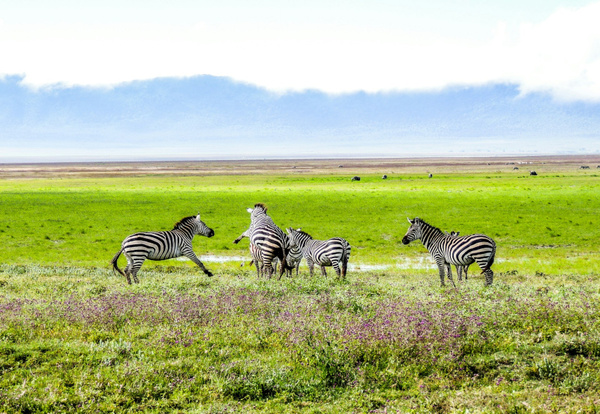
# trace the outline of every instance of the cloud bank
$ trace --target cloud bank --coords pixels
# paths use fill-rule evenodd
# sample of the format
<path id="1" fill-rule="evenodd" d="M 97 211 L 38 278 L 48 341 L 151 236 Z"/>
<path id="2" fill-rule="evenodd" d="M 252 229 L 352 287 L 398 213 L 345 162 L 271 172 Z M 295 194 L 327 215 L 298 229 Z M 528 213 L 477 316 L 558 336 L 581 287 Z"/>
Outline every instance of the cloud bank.
<path id="1" fill-rule="evenodd" d="M 413 25 L 401 16 L 409 8 L 379 8 L 381 2 L 374 2 L 372 13 L 368 8 L 326 9 L 271 10 L 272 4 L 258 2 L 257 10 L 240 7 L 227 15 L 222 9 L 209 9 L 179 10 L 177 17 L 145 16 L 142 9 L 124 10 L 125 17 L 120 18 L 116 6 L 112 14 L 97 13 L 97 18 L 83 16 L 84 10 L 75 10 L 75 14 L 30 21 L 16 13 L 0 16 L 0 76 L 20 74 L 23 84 L 37 88 L 51 85 L 74 86 L 113 86 L 126 82 L 164 77 L 191 77 L 202 75 L 226 77 L 277 92 L 316 90 L 327 93 L 438 91 L 449 87 L 500 84 L 516 84 L 522 94 L 545 92 L 558 101 L 600 101 L 600 1 L 577 8 L 559 8 L 542 20 L 532 23 L 486 19 L 494 25 L 476 30 L 465 21 L 466 31 L 460 32 L 460 24 L 441 20 L 419 21 Z M 478 16 L 469 16 L 465 13 L 461 17 L 477 20 Z"/>

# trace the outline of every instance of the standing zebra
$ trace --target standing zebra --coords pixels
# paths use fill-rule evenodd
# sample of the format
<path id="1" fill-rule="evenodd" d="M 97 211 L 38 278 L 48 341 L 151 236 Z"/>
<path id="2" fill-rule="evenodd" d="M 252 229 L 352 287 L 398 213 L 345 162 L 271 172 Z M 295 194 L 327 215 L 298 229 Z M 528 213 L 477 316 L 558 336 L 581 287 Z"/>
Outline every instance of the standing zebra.
<path id="1" fill-rule="evenodd" d="M 346 278 L 347 265 L 351 254 L 351 246 L 345 239 L 337 237 L 332 238 L 328 240 L 315 240 L 308 234 L 298 229 L 288 228 L 287 231 L 290 236 L 293 246 L 295 245 L 301 250 L 309 268 L 310 274 L 313 277 L 314 267 L 315 264 L 320 265 L 323 276 L 326 276 L 325 266 L 332 266 L 338 277 Z"/>
<path id="2" fill-rule="evenodd" d="M 270 278 L 274 271 L 272 264 L 276 256 L 281 262 L 281 266 L 279 279 L 280 279 L 286 267 L 286 263 L 285 259 L 289 250 L 287 238 L 285 234 L 273 221 L 267 214 L 267 207 L 261 203 L 256 203 L 253 209 L 248 207 L 247 211 L 251 214 L 251 223 L 249 228 L 237 238 L 233 241 L 236 245 L 242 238 L 247 237 L 250 239 L 250 243 L 255 245 L 259 249 L 264 269 Z"/>
<path id="3" fill-rule="evenodd" d="M 213 275 L 196 256 L 192 247 L 192 240 L 196 234 L 210 237 L 214 237 L 214 231 L 200 220 L 200 214 L 183 218 L 169 231 L 143 232 L 133 234 L 125 238 L 120 249 L 111 261 L 114 270 L 126 277 L 129 284 L 131 284 L 130 274 L 136 283 L 139 283 L 137 274 L 145 260 L 162 260 L 185 256 L 198 265 L 205 274 L 209 277 Z M 128 264 L 123 272 L 116 263 L 122 252 L 125 256 Z"/>
<path id="4" fill-rule="evenodd" d="M 465 266 L 477 262 L 485 276 L 485 284 L 490 286 L 493 282 L 493 272 L 491 269 L 495 257 L 496 245 L 494 241 L 486 235 L 480 234 L 458 237 L 445 234 L 439 229 L 431 225 L 418 218 L 412 220 L 408 219 L 411 225 L 402 240 L 403 245 L 409 244 L 411 241 L 420 239 L 435 260 L 439 270 L 441 285 L 444 286 L 444 268 L 446 268 L 448 273 L 448 277 L 454 285 L 451 275 L 450 264 Z"/>

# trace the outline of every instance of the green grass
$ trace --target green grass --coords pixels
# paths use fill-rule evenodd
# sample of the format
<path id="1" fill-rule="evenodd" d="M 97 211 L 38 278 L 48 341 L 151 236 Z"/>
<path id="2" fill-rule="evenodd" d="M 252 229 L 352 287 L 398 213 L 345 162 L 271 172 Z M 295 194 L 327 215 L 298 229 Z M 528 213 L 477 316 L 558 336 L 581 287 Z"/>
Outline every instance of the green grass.
<path id="1" fill-rule="evenodd" d="M 405 247 L 399 243 L 408 226 L 406 217 L 420 217 L 445 230 L 460 230 L 461 234 L 484 233 L 494 238 L 498 245 L 496 268 L 499 272 L 515 270 L 529 274 L 597 274 L 600 269 L 594 257 L 600 246 L 600 177 L 582 174 L 529 177 L 512 174 L 459 174 L 436 175 L 435 180 L 409 175 L 383 180 L 378 176 L 364 176 L 359 184 L 339 175 L 315 176 L 294 175 L 278 176 L 142 177 L 94 179 L 17 180 L 0 182 L 2 205 L 0 212 L 0 259 L 3 263 L 90 266 L 104 267 L 118 249 L 123 238 L 137 231 L 170 229 L 180 218 L 200 212 L 204 221 L 216 231 L 214 239 L 199 238 L 194 241 L 198 254 L 247 255 L 247 241 L 235 245 L 231 242 L 249 226 L 249 216 L 245 209 L 257 202 L 265 202 L 275 222 L 283 228 L 290 226 L 301 227 L 316 238 L 345 237 L 353 247 L 352 262 L 372 264 L 406 264 L 424 255 L 424 248 L 417 243 Z M 169 262 L 173 265 L 187 265 L 177 262 Z"/>
<path id="2" fill-rule="evenodd" d="M 557 277 L 504 275 L 489 289 L 477 279 L 461 284 L 459 290 L 441 289 L 435 277 L 405 276 L 383 272 L 353 275 L 346 281 L 301 276 L 280 281 L 257 280 L 251 270 L 224 271 L 209 279 L 191 269 L 148 269 L 140 285 L 126 286 L 121 278 L 104 269 L 1 265 L 0 274 L 0 412 L 272 412 L 340 413 L 345 412 L 595 412 L 600 388 L 600 279 L 580 276 Z"/>
<path id="3" fill-rule="evenodd" d="M 0 181 L 0 412 L 186 412 L 197 413 L 280 412 L 336 413 L 361 412 L 597 412 L 600 377 L 600 284 L 599 243 L 600 179 L 593 174 L 559 173 L 530 177 L 515 173 L 436 174 L 433 180 L 405 173 L 383 181 L 379 175 L 361 175 L 362 182 L 350 182 L 345 175 L 282 175 L 179 177 L 80 178 Z M 139 275 L 141 284 L 130 286 L 107 265 L 125 236 L 137 231 L 170 229 L 179 218 L 201 212 L 203 220 L 216 231 L 215 237 L 194 239 L 197 254 L 248 256 L 247 240 L 236 246 L 231 242 L 249 226 L 249 216 L 245 209 L 257 202 L 264 202 L 277 225 L 301 227 L 318 238 L 345 236 L 353 246 L 351 264 L 393 264 L 382 271 L 350 272 L 346 281 L 308 277 L 304 263 L 299 278 L 257 281 L 254 271 L 235 262 L 206 263 L 216 276 L 208 279 L 188 261 L 146 262 Z M 498 242 L 494 286 L 487 288 L 473 266 L 470 280 L 456 289 L 439 287 L 439 280 L 421 243 L 404 246 L 399 242 L 409 226 L 405 217 L 418 216 L 443 229 L 487 234 Z"/>

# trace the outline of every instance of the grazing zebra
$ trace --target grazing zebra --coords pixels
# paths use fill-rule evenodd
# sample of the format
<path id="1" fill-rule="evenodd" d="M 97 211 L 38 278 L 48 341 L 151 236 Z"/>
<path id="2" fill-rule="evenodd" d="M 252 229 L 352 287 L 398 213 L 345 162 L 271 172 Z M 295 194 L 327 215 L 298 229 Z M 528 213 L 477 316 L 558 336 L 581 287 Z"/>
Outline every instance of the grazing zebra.
<path id="1" fill-rule="evenodd" d="M 183 218 L 169 231 L 141 232 L 133 234 L 125 238 L 120 249 L 113 258 L 111 262 L 114 269 L 127 278 L 128 283 L 132 284 L 130 276 L 139 284 L 137 274 L 145 260 L 162 260 L 185 256 L 198 265 L 207 276 L 214 276 L 205 267 L 195 254 L 192 247 L 192 240 L 196 234 L 210 237 L 214 237 L 214 231 L 200 220 L 200 214 Z M 123 272 L 116 263 L 122 252 L 125 256 L 128 264 Z"/>
<path id="2" fill-rule="evenodd" d="M 302 251 L 293 243 L 290 236 L 288 234 L 288 243 L 289 251 L 286 257 L 286 269 L 288 277 L 291 277 L 294 269 L 296 270 L 296 277 L 299 273 L 299 268 L 301 261 L 303 257 Z"/>
<path id="3" fill-rule="evenodd" d="M 461 281 L 462 279 L 462 274 L 464 271 L 465 280 L 468 280 L 467 273 L 470 265 L 456 265 L 457 272 L 458 276 L 458 280 Z M 452 231 L 448 234 L 453 237 L 458 237 L 461 233 L 457 231 Z"/>
<path id="4" fill-rule="evenodd" d="M 409 244 L 411 241 L 420 239 L 435 260 L 439 270 L 441 285 L 444 286 L 444 267 L 447 270 L 449 278 L 454 285 L 451 275 L 450 264 L 465 266 L 477 262 L 485 276 L 485 284 L 490 286 L 493 282 L 493 271 L 490 269 L 494 261 L 496 247 L 495 242 L 487 236 L 480 234 L 465 236 L 452 236 L 444 234 L 440 229 L 430 225 L 419 218 L 412 220 L 408 219 L 411 225 L 402 240 L 403 245 Z"/>
<path id="5" fill-rule="evenodd" d="M 287 230 L 293 245 L 298 247 L 306 260 L 311 276 L 313 276 L 315 263 L 320 266 L 323 276 L 326 276 L 325 266 L 332 266 L 338 277 L 346 278 L 347 265 L 351 254 L 351 246 L 345 239 L 337 237 L 322 241 L 313 239 L 310 235 L 298 229 L 288 228 Z"/>
<path id="6" fill-rule="evenodd" d="M 260 252 L 260 257 L 262 260 L 262 266 L 270 278 L 274 271 L 273 266 L 274 259 L 277 258 L 281 261 L 281 266 L 279 278 L 280 279 L 286 267 L 286 257 L 289 250 L 287 238 L 285 234 L 273 221 L 267 214 L 267 207 L 261 203 L 256 203 L 253 209 L 248 207 L 247 211 L 251 214 L 251 223 L 249 228 L 237 238 L 233 241 L 236 245 L 242 238 L 247 237 L 250 239 L 250 243 L 256 246 Z"/>

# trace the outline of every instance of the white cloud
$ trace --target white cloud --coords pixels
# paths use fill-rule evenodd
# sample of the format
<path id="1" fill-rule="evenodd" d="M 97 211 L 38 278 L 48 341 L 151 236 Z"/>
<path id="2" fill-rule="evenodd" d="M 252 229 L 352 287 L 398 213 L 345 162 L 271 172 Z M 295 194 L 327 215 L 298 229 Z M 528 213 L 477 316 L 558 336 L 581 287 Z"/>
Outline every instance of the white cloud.
<path id="1" fill-rule="evenodd" d="M 373 13 L 362 23 L 356 14 L 343 16 L 329 23 L 324 18 L 302 21 L 279 21 L 273 17 L 257 20 L 258 13 L 246 20 L 239 16 L 229 22 L 226 17 L 199 13 L 195 21 L 188 16 L 185 23 L 149 21 L 111 21 L 78 22 L 74 19 L 16 24 L 5 18 L 0 27 L 0 74 L 23 74 L 25 84 L 36 86 L 60 83 L 67 85 L 110 85 L 121 82 L 171 76 L 180 77 L 206 74 L 229 77 L 278 91 L 316 89 L 328 92 L 432 90 L 454 85 L 477 85 L 494 82 L 519 83 L 523 92 L 545 91 L 562 100 L 600 100 L 600 11 L 600 2 L 577 9 L 560 9 L 541 22 L 518 25 L 513 22 L 495 22 L 495 27 L 466 30 L 469 34 L 459 33 L 447 23 L 438 25 L 444 30 L 434 30 L 435 20 L 430 21 L 420 29 L 399 14 L 393 17 Z"/>

